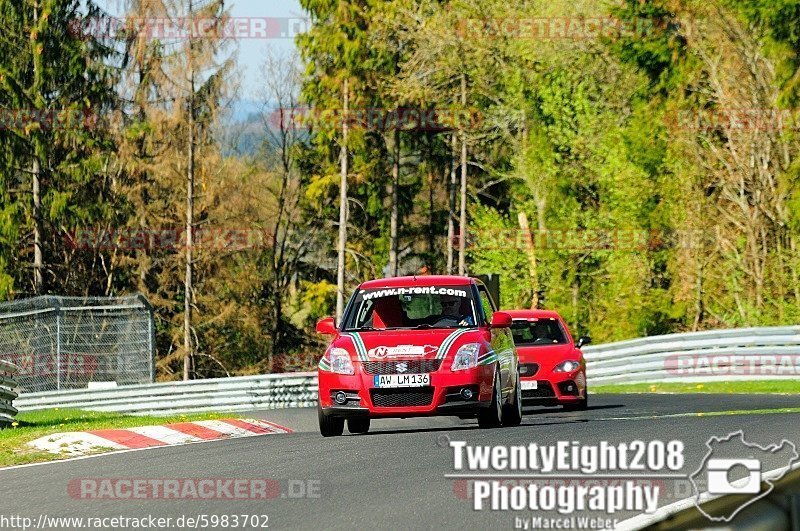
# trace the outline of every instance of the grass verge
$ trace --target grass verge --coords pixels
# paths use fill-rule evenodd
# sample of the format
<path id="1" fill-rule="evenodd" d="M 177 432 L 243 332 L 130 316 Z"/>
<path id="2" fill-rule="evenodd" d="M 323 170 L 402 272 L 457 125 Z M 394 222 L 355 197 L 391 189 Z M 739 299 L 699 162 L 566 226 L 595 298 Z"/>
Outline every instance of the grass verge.
<path id="1" fill-rule="evenodd" d="M 593 386 L 590 392 L 597 393 L 688 393 L 765 394 L 800 394 L 800 380 L 767 380 L 763 381 L 740 381 L 724 382 L 682 383 L 625 384 Z"/>
<path id="2" fill-rule="evenodd" d="M 223 415 L 211 413 L 172 416 L 168 417 L 138 416 L 110 413 L 57 408 L 18 414 L 15 422 L 9 427 L 0 431 L 0 467 L 61 459 L 68 457 L 36 450 L 28 446 L 27 443 L 40 437 L 56 433 L 115 428 L 126 428 L 151 425 L 161 425 L 178 422 L 223 418 Z"/>

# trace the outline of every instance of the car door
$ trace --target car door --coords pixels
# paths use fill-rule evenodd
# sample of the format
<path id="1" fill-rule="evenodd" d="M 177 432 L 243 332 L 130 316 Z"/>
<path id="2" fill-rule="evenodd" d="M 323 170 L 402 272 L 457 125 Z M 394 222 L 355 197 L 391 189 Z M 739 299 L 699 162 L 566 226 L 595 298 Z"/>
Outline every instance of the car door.
<path id="1" fill-rule="evenodd" d="M 490 328 L 491 340 L 491 345 L 496 355 L 501 372 L 501 384 L 504 395 L 506 395 L 514 390 L 518 362 L 512 334 L 510 328 Z M 481 284 L 477 284 L 481 305 L 487 324 L 491 323 L 492 317 L 497 308 L 489 293 L 485 286 Z"/>

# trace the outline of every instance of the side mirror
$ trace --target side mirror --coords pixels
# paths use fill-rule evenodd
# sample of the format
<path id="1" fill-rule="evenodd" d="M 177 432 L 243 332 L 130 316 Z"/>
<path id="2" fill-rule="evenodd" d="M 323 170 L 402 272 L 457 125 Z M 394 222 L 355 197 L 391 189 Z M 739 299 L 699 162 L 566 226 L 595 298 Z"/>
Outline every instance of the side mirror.
<path id="1" fill-rule="evenodd" d="M 494 312 L 491 322 L 491 328 L 506 328 L 511 327 L 512 323 L 512 318 L 510 314 L 500 311 L 496 311 L 498 312 Z"/>
<path id="2" fill-rule="evenodd" d="M 320 319 L 316 325 L 316 333 L 324 335 L 333 335 L 337 332 L 334 319 L 333 317 L 327 317 L 327 318 Z"/>
<path id="3" fill-rule="evenodd" d="M 576 348 L 580 349 L 583 346 L 588 344 L 591 343 L 591 338 L 588 336 L 581 336 L 576 344 Z"/>

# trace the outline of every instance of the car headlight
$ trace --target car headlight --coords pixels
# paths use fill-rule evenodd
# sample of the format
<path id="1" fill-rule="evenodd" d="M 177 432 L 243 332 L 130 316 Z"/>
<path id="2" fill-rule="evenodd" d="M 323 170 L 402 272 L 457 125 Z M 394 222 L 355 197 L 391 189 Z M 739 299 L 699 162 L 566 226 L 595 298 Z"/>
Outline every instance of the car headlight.
<path id="1" fill-rule="evenodd" d="M 478 343 L 468 343 L 460 347 L 457 352 L 452 363 L 451 370 L 455 371 L 468 369 L 476 366 L 478 361 L 479 353 L 481 345 Z"/>
<path id="2" fill-rule="evenodd" d="M 553 372 L 571 372 L 577 370 L 581 365 L 579 361 L 573 360 L 567 360 L 560 363 L 554 368 Z"/>
<path id="3" fill-rule="evenodd" d="M 354 374 L 354 368 L 349 354 L 346 349 L 334 347 L 329 350 L 330 363 L 332 372 L 340 374 L 348 374 L 350 375 Z"/>

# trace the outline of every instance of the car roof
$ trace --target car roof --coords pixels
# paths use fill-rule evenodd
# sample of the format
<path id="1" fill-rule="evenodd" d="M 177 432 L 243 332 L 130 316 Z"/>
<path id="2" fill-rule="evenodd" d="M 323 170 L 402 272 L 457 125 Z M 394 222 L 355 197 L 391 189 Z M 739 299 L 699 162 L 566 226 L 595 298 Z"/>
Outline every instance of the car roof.
<path id="1" fill-rule="evenodd" d="M 476 282 L 473 278 L 464 276 L 444 275 L 421 275 L 419 276 L 408 276 L 377 279 L 364 282 L 359 287 L 363 289 L 389 288 L 398 287 L 431 286 L 460 286 L 472 284 Z"/>
<path id="2" fill-rule="evenodd" d="M 543 319 L 548 318 L 561 319 L 561 316 L 556 311 L 539 309 L 533 310 L 519 309 L 521 310 L 503 310 L 504 312 L 509 314 L 514 319 Z"/>

